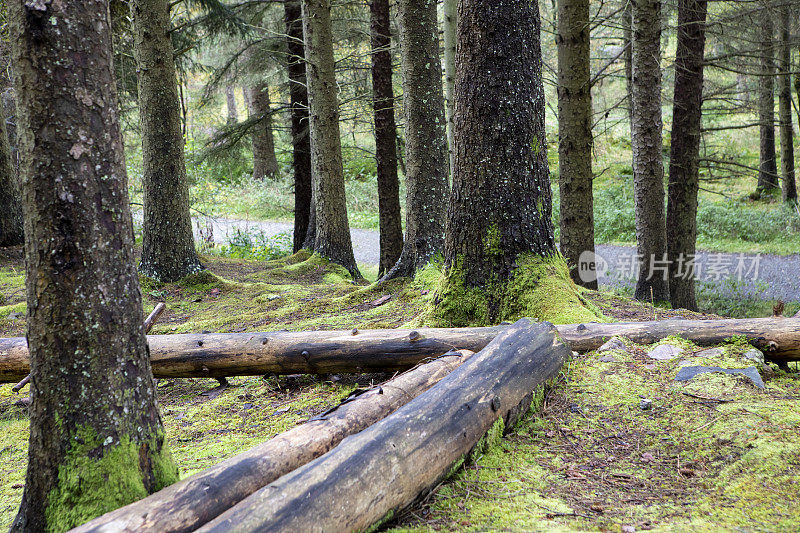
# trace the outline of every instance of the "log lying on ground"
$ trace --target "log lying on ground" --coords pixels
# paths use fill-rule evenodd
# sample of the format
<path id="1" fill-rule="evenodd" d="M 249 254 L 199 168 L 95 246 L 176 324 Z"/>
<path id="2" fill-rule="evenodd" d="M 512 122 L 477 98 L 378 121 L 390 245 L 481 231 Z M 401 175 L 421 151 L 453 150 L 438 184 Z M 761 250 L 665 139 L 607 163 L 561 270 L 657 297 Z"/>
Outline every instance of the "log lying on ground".
<path id="1" fill-rule="evenodd" d="M 249 450 L 200 473 L 178 482 L 144 499 L 101 516 L 73 530 L 73 532 L 132 532 L 151 531 L 161 533 L 190 532 L 208 522 L 262 487 L 332 449 L 345 437 L 360 431 L 390 414 L 435 384 L 468 359 L 474 352 L 466 351 L 449 353 L 343 402 L 340 406 Z"/>
<path id="2" fill-rule="evenodd" d="M 569 348 L 558 341 L 555 328 L 547 323 L 533 323 L 524 318 L 502 333 L 484 349 L 439 383 L 388 417 L 357 434 L 344 439 L 337 448 L 258 491 L 198 531 L 209 532 L 253 531 L 361 531 L 411 503 L 423 493 L 436 485 L 475 445 L 500 417 L 508 418 L 508 428 L 528 409 L 534 389 L 556 375 L 570 354 Z"/>
<path id="3" fill-rule="evenodd" d="M 155 378 L 198 377 L 220 377 L 241 375 L 368 372 L 404 370 L 424 359 L 454 349 L 481 350 L 507 325 L 487 328 L 480 328 L 291 332 L 213 334 L 148 335 L 153 370 Z M 800 318 L 773 318 L 710 320 L 690 320 L 674 319 L 648 322 L 594 323 L 557 326 L 561 337 L 575 351 L 584 352 L 596 349 L 614 335 L 624 336 L 638 343 L 651 343 L 672 335 L 679 335 L 702 346 L 720 343 L 735 335 L 745 336 L 755 347 L 763 350 L 770 361 L 781 362 L 800 360 Z M 24 338 L 0 339 L 0 382 L 16 382 L 30 372 L 27 345 Z"/>

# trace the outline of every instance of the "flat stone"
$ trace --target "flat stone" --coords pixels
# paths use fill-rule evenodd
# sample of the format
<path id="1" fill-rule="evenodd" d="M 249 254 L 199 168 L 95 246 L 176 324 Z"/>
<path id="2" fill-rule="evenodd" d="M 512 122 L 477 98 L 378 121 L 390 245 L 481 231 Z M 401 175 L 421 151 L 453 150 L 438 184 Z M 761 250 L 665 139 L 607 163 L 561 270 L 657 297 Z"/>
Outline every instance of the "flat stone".
<path id="1" fill-rule="evenodd" d="M 688 381 L 701 374 L 708 373 L 719 372 L 727 374 L 732 374 L 741 375 L 747 378 L 758 388 L 765 388 L 764 383 L 755 366 L 753 366 L 742 369 L 727 369 L 715 366 L 688 366 L 680 369 L 674 380 L 677 381 Z"/>
<path id="2" fill-rule="evenodd" d="M 609 354 L 602 357 L 598 359 L 598 361 L 603 362 L 617 362 L 617 358 L 613 355 Z"/>
<path id="3" fill-rule="evenodd" d="M 689 366 L 693 364 L 690 360 L 689 360 L 683 359 L 685 360 L 681 360 L 678 364 L 679 367 Z"/>
<path id="4" fill-rule="evenodd" d="M 717 347 L 713 348 L 707 349 L 695 354 L 697 357 L 710 358 L 714 358 L 722 356 L 724 354 L 724 350 L 720 348 Z"/>
<path id="5" fill-rule="evenodd" d="M 754 347 L 743 354 L 744 359 L 754 362 L 762 366 L 765 362 L 764 353 Z"/>
<path id="6" fill-rule="evenodd" d="M 675 346 L 667 344 L 663 344 L 658 346 L 649 352 L 648 355 L 650 358 L 658 360 L 670 360 L 675 358 L 679 356 L 683 353 L 683 350 Z"/>
<path id="7" fill-rule="evenodd" d="M 606 342 L 600 347 L 595 351 L 598 353 L 615 350 L 626 350 L 626 346 L 624 342 L 618 337 L 613 337 Z"/>
<path id="8" fill-rule="evenodd" d="M 652 409 L 652 399 L 644 398 L 643 397 L 640 401 L 640 406 L 639 406 L 641 410 L 648 410 Z"/>

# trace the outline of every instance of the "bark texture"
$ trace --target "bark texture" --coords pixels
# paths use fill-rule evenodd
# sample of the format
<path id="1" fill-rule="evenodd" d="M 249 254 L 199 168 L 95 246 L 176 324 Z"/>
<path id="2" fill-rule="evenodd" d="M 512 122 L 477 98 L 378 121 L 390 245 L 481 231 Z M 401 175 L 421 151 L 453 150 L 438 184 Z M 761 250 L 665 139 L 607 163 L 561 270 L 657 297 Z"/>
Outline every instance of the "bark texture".
<path id="1" fill-rule="evenodd" d="M 304 248 L 313 248 L 315 230 L 315 217 L 313 217 L 311 158 L 309 123 L 308 94 L 306 84 L 306 70 L 301 8 L 300 0 L 287 0 L 284 4 L 284 21 L 286 26 L 288 59 L 287 67 L 289 84 L 291 131 L 293 158 L 294 192 L 295 196 L 293 250 L 295 253 Z"/>
<path id="2" fill-rule="evenodd" d="M 444 249 L 445 205 L 448 189 L 448 156 L 442 74 L 439 56 L 437 9 L 435 0 L 398 0 L 398 18 L 400 27 L 401 65 L 403 81 L 405 125 L 406 199 L 406 233 L 403 251 L 399 260 L 384 279 L 413 275 L 416 270 L 423 267 Z"/>
<path id="3" fill-rule="evenodd" d="M 130 0 L 134 32 L 134 53 L 137 64 L 138 92 L 142 141 L 144 205 L 142 258 L 138 269 L 142 274 L 161 281 L 174 281 L 202 269 L 194 244 L 190 214 L 189 191 L 184 160 L 183 141 L 175 65 L 170 31 L 169 0 Z"/>
<path id="4" fill-rule="evenodd" d="M 279 167 L 275 151 L 272 114 L 269 87 L 265 84 L 261 84 L 255 87 L 246 87 L 246 91 L 250 117 L 258 119 L 258 123 L 254 125 L 251 136 L 253 153 L 253 179 L 258 180 L 269 179 L 277 177 L 279 173 Z"/>
<path id="5" fill-rule="evenodd" d="M 519 254 L 533 253 L 538 256 L 549 256 L 556 252 L 551 217 L 552 208 L 544 126 L 545 104 L 541 77 L 540 22 L 537 4 L 523 0 L 500 0 L 493 2 L 461 0 L 459 7 L 459 37 L 455 101 L 455 152 L 456 164 L 448 213 L 445 264 L 451 269 L 463 269 L 464 286 L 488 288 L 490 284 L 508 281 L 516 269 Z M 489 291 L 490 318 L 496 315 L 500 291 Z"/>
<path id="6" fill-rule="evenodd" d="M 695 256 L 697 225 L 696 221 L 699 185 L 699 155 L 701 135 L 704 72 L 703 68 L 707 0 L 679 0 L 678 11 L 678 35 L 675 68 L 675 78 L 669 171 L 667 222 L 667 243 L 670 273 L 669 281 L 670 301 L 673 307 L 697 310 L 694 272 L 688 273 L 686 266 Z"/>
<path id="7" fill-rule="evenodd" d="M 279 531 L 330 532 L 369 531 L 376 524 L 412 503 L 450 473 L 497 421 L 510 430 L 530 407 L 533 392 L 547 380 L 555 376 L 571 352 L 558 341 L 554 327 L 548 323 L 532 323 L 523 318 L 439 383 L 389 416 L 358 434 L 350 437 L 326 455 L 286 475 L 252 495 L 198 531 L 206 533 L 211 532 Z"/>
<path id="8" fill-rule="evenodd" d="M 661 33 L 661 0 L 635 0 L 632 5 L 633 27 L 632 50 L 632 140 L 637 251 L 641 262 L 634 297 L 641 300 L 669 301 L 668 273 L 664 261 L 667 257 L 664 200 L 662 144 L 660 39 Z"/>
<path id="9" fill-rule="evenodd" d="M 454 93 L 456 69 L 457 27 L 458 0 L 443 0 L 443 35 L 444 57 L 446 114 L 448 147 L 450 158 L 450 173 L 454 172 L 455 161 L 454 144 Z"/>
<path id="10" fill-rule="evenodd" d="M 31 2 L 16 0 L 9 3 L 20 125 L 21 173 L 26 232 L 26 284 L 28 308 L 28 338 L 31 354 L 31 421 L 28 468 L 21 507 L 11 530 L 16 531 L 62 531 L 155 491 L 177 479 L 177 471 L 165 447 L 143 327 L 142 306 L 133 254 L 133 234 L 117 109 L 117 95 L 113 72 L 108 1 L 60 2 Z"/>
<path id="11" fill-rule="evenodd" d="M 780 143 L 781 151 L 781 172 L 783 201 L 797 201 L 793 139 L 791 77 L 790 6 L 783 4 L 777 12 L 779 46 L 778 59 L 778 65 L 779 75 L 777 79 L 778 83 Z"/>
<path id="12" fill-rule="evenodd" d="M 303 0 L 302 5 L 303 30 L 305 39 L 306 67 L 310 115 L 311 164 L 313 179 L 313 197 L 316 210 L 316 232 L 313 251 L 346 268 L 354 278 L 361 278 L 354 257 L 347 213 L 339 124 L 338 101 L 330 17 L 331 0 Z"/>
<path id="13" fill-rule="evenodd" d="M 372 70 L 373 96 L 379 211 L 380 241 L 379 277 L 389 271 L 398 261 L 403 247 L 396 139 L 397 131 L 395 120 L 392 72 L 390 10 L 389 0 L 372 0 L 370 4 L 371 23 Z"/>
<path id="14" fill-rule="evenodd" d="M 597 289 L 597 275 L 593 265 L 594 233 L 592 175 L 592 113 L 590 67 L 590 19 L 589 0 L 558 0 L 558 115 L 559 137 L 560 251 L 567 261 L 572 279 L 577 283 L 591 289 Z M 580 257 L 586 252 L 592 253 L 584 255 L 584 266 L 579 265 Z"/>
<path id="15" fill-rule="evenodd" d="M 235 87 L 232 85 L 226 85 L 225 90 L 227 114 L 226 123 L 229 125 L 233 125 L 237 124 L 239 120 L 238 113 L 238 108 L 235 95 Z"/>
<path id="16" fill-rule="evenodd" d="M 760 149 L 759 170 L 757 186 L 757 191 L 766 191 L 780 188 L 776 159 L 775 128 L 774 95 L 775 76 L 776 72 L 774 55 L 775 50 L 772 2 L 768 1 L 761 11 L 760 18 L 760 32 L 762 40 L 761 44 L 760 73 L 758 77 L 758 109 L 760 129 Z"/>

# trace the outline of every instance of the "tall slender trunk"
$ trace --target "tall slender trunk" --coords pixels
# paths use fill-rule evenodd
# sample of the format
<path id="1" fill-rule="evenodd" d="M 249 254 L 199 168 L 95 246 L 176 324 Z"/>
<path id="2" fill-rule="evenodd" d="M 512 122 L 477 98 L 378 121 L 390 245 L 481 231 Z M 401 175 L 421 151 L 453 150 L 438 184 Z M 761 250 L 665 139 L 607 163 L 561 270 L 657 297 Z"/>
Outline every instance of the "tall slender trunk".
<path id="1" fill-rule="evenodd" d="M 305 55 L 300 0 L 287 0 L 284 4 L 284 21 L 286 26 L 288 58 L 287 68 L 289 83 L 291 130 L 293 157 L 294 192 L 295 196 L 293 249 L 295 253 L 304 248 L 313 249 L 315 232 L 315 211 L 313 207 L 310 139 L 309 134 L 308 97 L 306 83 Z"/>
<path id="2" fill-rule="evenodd" d="M 258 118 L 259 122 L 253 127 L 251 136 L 253 153 L 253 178 L 257 180 L 277 177 L 279 173 L 279 167 L 275 151 L 272 114 L 269 87 L 265 84 L 261 84 L 255 87 L 247 87 L 245 90 L 251 118 Z"/>
<path id="3" fill-rule="evenodd" d="M 782 5 L 777 13 L 779 37 L 778 80 L 779 115 L 780 132 L 782 192 L 784 201 L 797 201 L 797 192 L 795 176 L 792 109 L 791 80 L 791 57 L 789 24 L 791 11 L 787 5 Z"/>
<path id="4" fill-rule="evenodd" d="M 111 510 L 141 498 L 177 480 L 177 469 L 166 447 L 143 327 L 142 303 L 133 255 L 133 233 L 117 107 L 117 95 L 113 71 L 108 3 L 104 0 L 77 2 L 32 2 L 16 0 L 9 3 L 17 92 L 19 96 L 21 171 L 26 233 L 27 336 L 31 362 L 31 397 L 28 465 L 22 503 L 11 530 L 23 532 L 64 531 Z"/>
<path id="5" fill-rule="evenodd" d="M 559 144 L 560 236 L 561 252 L 570 267 L 570 274 L 575 282 L 592 289 L 597 289 L 597 277 L 594 265 L 594 233 L 591 149 L 593 141 L 590 69 L 590 21 L 589 0 L 558 0 L 558 110 Z"/>
<path id="6" fill-rule="evenodd" d="M 551 200 L 544 125 L 545 107 L 541 75 L 540 22 L 537 4 L 526 0 L 461 0 L 459 13 L 455 116 L 456 166 L 448 211 L 445 262 L 451 282 L 486 291 L 488 321 L 500 319 L 505 285 L 512 277 L 526 255 L 549 256 L 556 252 L 551 215 Z"/>
<path id="7" fill-rule="evenodd" d="M 401 65 L 404 92 L 406 176 L 407 193 L 406 200 L 406 234 L 403 251 L 398 262 L 383 279 L 412 275 L 444 250 L 445 203 L 448 190 L 448 156 L 445 121 L 445 109 L 439 51 L 436 0 L 398 0 L 398 13 L 402 54 Z"/>
<path id="8" fill-rule="evenodd" d="M 6 91 L 13 92 L 10 81 L 5 74 L 10 71 L 10 54 L 9 45 L 5 43 L 0 43 L 0 247 L 18 245 L 24 243 L 23 220 L 20 204 L 21 201 L 15 159 L 6 127 L 5 96 Z"/>
<path id="9" fill-rule="evenodd" d="M 678 0 L 678 28 L 670 155 L 667 218 L 667 245 L 670 270 L 669 284 L 671 305 L 675 308 L 697 309 L 694 272 L 687 268 L 695 255 L 697 225 L 696 221 L 699 184 L 699 154 L 701 135 L 704 72 L 703 68 L 707 0 Z"/>
<path id="10" fill-rule="evenodd" d="M 314 244 L 314 252 L 346 268 L 354 278 L 361 278 L 354 257 L 348 221 L 340 137 L 337 88 L 334 62 L 330 14 L 331 0 L 302 0 L 303 31 L 305 40 L 306 68 L 310 115 L 311 164 L 313 180 L 313 195 L 316 206 L 316 234 Z"/>
<path id="11" fill-rule="evenodd" d="M 395 120 L 392 75 L 390 10 L 389 0 L 372 0 L 370 4 L 371 21 L 372 72 L 378 192 L 379 204 L 380 244 L 379 277 L 386 273 L 399 259 L 403 247 L 396 139 L 397 130 Z"/>
<path id="12" fill-rule="evenodd" d="M 144 206 L 142 259 L 138 268 L 142 274 L 161 281 L 174 281 L 202 269 L 194 244 L 190 213 L 189 190 L 184 160 L 184 143 L 182 134 L 175 65 L 170 34 L 169 4 L 167 0 L 130 0 L 134 32 L 134 53 L 137 64 L 138 90 L 142 142 Z"/>
<path id="13" fill-rule="evenodd" d="M 641 261 L 634 297 L 642 300 L 669 301 L 668 274 L 665 263 L 667 250 L 664 205 L 664 193 L 662 149 L 661 83 L 660 46 L 661 24 L 661 0 L 636 0 L 632 7 L 633 22 L 632 57 L 633 88 L 632 93 L 632 140 L 637 251 Z"/>
<path id="14" fill-rule="evenodd" d="M 455 57 L 456 59 L 458 0 L 443 0 L 443 40 L 444 50 L 445 92 L 447 132 L 451 176 L 454 171 L 455 160 L 454 143 L 454 88 L 456 72 Z"/>
<path id="15" fill-rule="evenodd" d="M 238 108 L 235 95 L 235 89 L 233 85 L 226 85 L 225 89 L 227 114 L 226 123 L 228 125 L 233 125 L 237 124 L 239 120 L 238 115 Z"/>
<path id="16" fill-rule="evenodd" d="M 760 129 L 760 154 L 757 190 L 762 191 L 780 188 L 776 160 L 774 96 L 775 73 L 773 11 L 771 7 L 771 2 L 766 2 L 762 9 L 760 17 L 762 41 L 762 56 L 760 60 L 761 70 L 758 80 L 758 106 Z"/>
<path id="17" fill-rule="evenodd" d="M 632 25 L 633 21 L 632 16 L 632 4 L 633 0 L 623 0 L 624 7 L 621 13 L 623 34 L 623 47 L 624 45 L 623 58 L 626 84 L 627 98 L 627 109 L 629 121 L 629 127 L 632 129 L 633 120 L 632 115 L 632 98 L 633 82 L 632 59 Z"/>

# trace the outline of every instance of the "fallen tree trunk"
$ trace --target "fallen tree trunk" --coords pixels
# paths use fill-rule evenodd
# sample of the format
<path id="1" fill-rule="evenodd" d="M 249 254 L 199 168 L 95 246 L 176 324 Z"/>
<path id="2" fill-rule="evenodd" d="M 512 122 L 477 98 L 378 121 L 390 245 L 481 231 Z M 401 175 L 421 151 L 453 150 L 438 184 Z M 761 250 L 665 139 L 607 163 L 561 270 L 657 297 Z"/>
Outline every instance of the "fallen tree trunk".
<path id="1" fill-rule="evenodd" d="M 346 400 L 336 408 L 249 450 L 134 503 L 108 513 L 74 529 L 73 532 L 130 532 L 151 531 L 161 533 L 190 532 L 205 524 L 262 487 L 332 449 L 345 437 L 363 430 L 388 415 L 434 385 L 469 358 L 474 352 L 449 353 L 392 379 L 381 385 Z"/>
<path id="2" fill-rule="evenodd" d="M 220 377 L 241 375 L 368 372 L 405 370 L 422 360 L 452 349 L 481 350 L 507 325 L 485 328 L 462 328 L 446 329 L 335 331 L 211 334 L 148 335 L 153 372 L 156 378 L 196 377 Z M 620 335 L 642 344 L 654 342 L 671 335 L 678 335 L 702 346 L 718 344 L 735 335 L 744 336 L 754 346 L 764 351 L 767 359 L 777 362 L 800 361 L 800 318 L 771 317 L 754 319 L 694 320 L 675 319 L 646 322 L 608 323 L 593 323 L 557 326 L 561 338 L 575 351 L 584 352 L 596 349 L 612 336 Z M 27 345 L 24 338 L 0 339 L 0 382 L 16 382 L 30 372 Z"/>
<path id="3" fill-rule="evenodd" d="M 388 417 L 357 434 L 347 438 L 334 450 L 261 489 L 198 531 L 209 532 L 254 531 L 362 531 L 408 505 L 446 476 L 489 430 L 499 418 L 507 419 L 507 427 L 511 427 L 530 405 L 533 392 L 547 380 L 555 376 L 570 354 L 570 349 L 558 341 L 556 329 L 548 323 L 533 323 L 523 319 L 502 333 L 484 349 L 439 383 Z"/>

